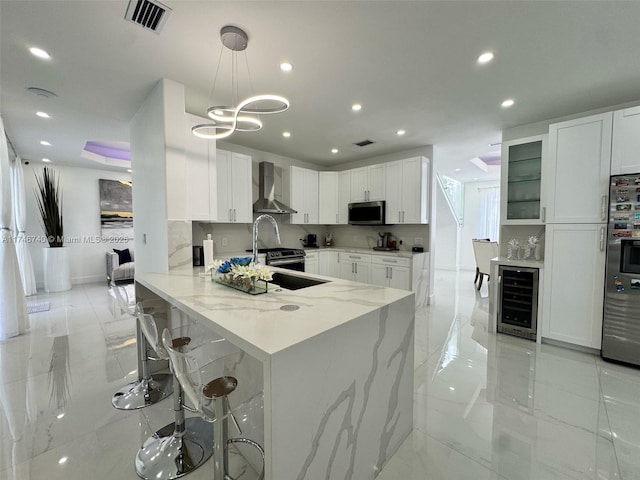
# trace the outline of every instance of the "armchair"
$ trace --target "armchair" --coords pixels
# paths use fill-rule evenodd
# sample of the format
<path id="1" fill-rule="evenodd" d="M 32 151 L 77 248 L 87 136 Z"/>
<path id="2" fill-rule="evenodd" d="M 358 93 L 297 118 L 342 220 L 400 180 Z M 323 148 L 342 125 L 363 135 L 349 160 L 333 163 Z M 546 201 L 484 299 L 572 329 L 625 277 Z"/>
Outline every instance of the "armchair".
<path id="1" fill-rule="evenodd" d="M 106 252 L 107 280 L 108 286 L 113 282 L 128 282 L 133 281 L 135 272 L 134 254 L 132 250 L 130 250 L 131 262 L 120 264 L 119 255 L 112 251 Z"/>

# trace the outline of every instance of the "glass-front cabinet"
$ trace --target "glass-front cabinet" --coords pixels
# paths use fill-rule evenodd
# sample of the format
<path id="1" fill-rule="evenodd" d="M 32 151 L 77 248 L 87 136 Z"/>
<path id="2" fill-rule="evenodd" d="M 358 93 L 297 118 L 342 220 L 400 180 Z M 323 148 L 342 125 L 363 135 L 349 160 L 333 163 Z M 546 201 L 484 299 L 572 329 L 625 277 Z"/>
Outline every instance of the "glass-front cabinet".
<path id="1" fill-rule="evenodd" d="M 547 134 L 533 137 L 511 141 L 503 143 L 502 152 L 502 161 L 501 210 L 502 224 L 539 224 L 544 222 L 545 210 L 542 202 L 544 193 L 543 182 L 543 156 L 546 152 Z"/>

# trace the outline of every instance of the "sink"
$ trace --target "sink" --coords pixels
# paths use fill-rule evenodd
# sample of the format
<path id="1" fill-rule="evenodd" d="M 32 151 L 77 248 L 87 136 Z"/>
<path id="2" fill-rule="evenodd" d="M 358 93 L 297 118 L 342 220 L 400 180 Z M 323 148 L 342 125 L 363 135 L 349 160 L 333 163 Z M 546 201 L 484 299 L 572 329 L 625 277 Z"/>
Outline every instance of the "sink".
<path id="1" fill-rule="evenodd" d="M 276 284 L 283 288 L 290 290 L 296 290 L 313 286 L 329 282 L 325 280 L 320 280 L 297 276 L 279 272 L 272 273 L 272 281 Z"/>

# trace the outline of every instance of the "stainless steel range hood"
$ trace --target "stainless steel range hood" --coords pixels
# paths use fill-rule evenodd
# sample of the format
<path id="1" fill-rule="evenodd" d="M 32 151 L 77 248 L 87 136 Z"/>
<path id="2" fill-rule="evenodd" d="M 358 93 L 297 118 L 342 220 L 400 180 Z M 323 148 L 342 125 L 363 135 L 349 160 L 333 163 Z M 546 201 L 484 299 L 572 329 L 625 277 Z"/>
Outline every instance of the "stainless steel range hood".
<path id="1" fill-rule="evenodd" d="M 261 213 L 284 214 L 297 213 L 297 211 L 274 199 L 274 164 L 270 162 L 261 162 L 259 165 L 259 186 L 258 199 L 253 205 L 253 211 L 256 213 Z"/>

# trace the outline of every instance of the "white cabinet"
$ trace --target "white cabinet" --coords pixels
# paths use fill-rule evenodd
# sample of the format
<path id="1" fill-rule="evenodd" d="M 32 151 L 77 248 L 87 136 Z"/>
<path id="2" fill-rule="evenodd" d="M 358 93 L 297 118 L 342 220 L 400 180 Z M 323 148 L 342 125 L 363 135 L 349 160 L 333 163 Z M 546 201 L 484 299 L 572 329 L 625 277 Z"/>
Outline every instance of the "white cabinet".
<path id="1" fill-rule="evenodd" d="M 351 200 L 351 171 L 349 170 L 338 172 L 338 224 L 348 224 L 348 205 Z"/>
<path id="2" fill-rule="evenodd" d="M 611 167 L 611 175 L 630 174 L 640 173 L 640 106 L 616 111 L 613 114 L 613 133 Z"/>
<path id="3" fill-rule="evenodd" d="M 290 215 L 290 224 L 318 224 L 318 215 L 319 211 L 318 204 L 318 172 L 313 170 L 292 166 L 285 170 L 284 180 L 285 190 L 284 200 L 289 206 L 299 213 Z"/>
<path id="4" fill-rule="evenodd" d="M 318 274 L 319 258 L 318 252 L 306 252 L 305 259 L 305 272 L 309 273 Z"/>
<path id="5" fill-rule="evenodd" d="M 319 172 L 318 184 L 319 196 L 319 217 L 318 222 L 321 224 L 339 224 L 339 179 L 338 172 Z"/>
<path id="6" fill-rule="evenodd" d="M 600 350 L 602 329 L 604 284 L 606 225 L 592 224 L 562 225 L 547 225 L 545 235 L 544 287 L 543 296 L 542 335 L 543 337 Z"/>
<path id="7" fill-rule="evenodd" d="M 216 188 L 213 193 L 217 196 L 216 220 L 220 222 L 243 223 L 249 223 L 253 222 L 252 199 L 252 160 L 250 156 L 217 149 L 215 161 L 216 171 Z"/>
<path id="8" fill-rule="evenodd" d="M 394 256 L 383 256 L 373 255 L 371 267 L 371 284 L 407 290 L 411 290 L 410 265 L 411 262 L 409 258 L 405 258 Z"/>
<path id="9" fill-rule="evenodd" d="M 322 250 L 318 252 L 318 273 L 322 275 L 339 278 L 340 277 L 339 262 L 339 253 L 334 251 L 326 251 Z"/>
<path id="10" fill-rule="evenodd" d="M 385 163 L 378 164 L 351 170 L 351 202 L 359 202 L 368 201 L 385 200 Z"/>
<path id="11" fill-rule="evenodd" d="M 544 159 L 546 155 L 548 135 L 541 135 L 502 143 L 501 181 L 501 220 L 503 225 L 516 225 L 541 224 L 545 221 L 542 215 L 542 208 L 545 204 L 543 185 L 544 165 Z"/>
<path id="12" fill-rule="evenodd" d="M 386 214 L 386 223 L 393 224 L 428 224 L 428 160 L 423 157 L 414 157 L 408 159 L 386 163 L 385 170 Z"/>
<path id="13" fill-rule="evenodd" d="M 199 138 L 191 133 L 191 127 L 204 122 L 196 116 L 186 115 L 185 129 L 186 133 L 186 148 L 185 157 L 186 161 L 187 201 L 188 219 L 193 220 L 201 220 L 208 221 L 212 220 L 211 207 L 212 196 L 215 192 L 210 187 L 210 167 L 215 170 L 215 159 L 216 141 Z"/>
<path id="14" fill-rule="evenodd" d="M 365 283 L 370 283 L 371 255 L 364 254 L 344 253 L 339 253 L 339 269 L 340 273 L 339 277 L 345 279 Z"/>
<path id="15" fill-rule="evenodd" d="M 545 167 L 543 180 L 546 190 L 543 214 L 547 223 L 602 223 L 607 221 L 608 205 L 608 182 L 610 171 L 612 127 L 612 112 L 577 119 L 550 125 L 548 161 Z"/>

